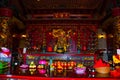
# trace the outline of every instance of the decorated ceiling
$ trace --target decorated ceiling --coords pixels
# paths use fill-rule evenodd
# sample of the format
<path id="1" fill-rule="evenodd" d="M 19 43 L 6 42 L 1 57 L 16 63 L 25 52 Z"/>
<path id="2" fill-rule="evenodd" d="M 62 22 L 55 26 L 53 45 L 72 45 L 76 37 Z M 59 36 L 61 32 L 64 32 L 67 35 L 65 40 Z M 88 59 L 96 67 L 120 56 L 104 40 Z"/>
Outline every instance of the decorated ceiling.
<path id="1" fill-rule="evenodd" d="M 45 22 L 47 16 L 47 20 L 51 20 L 51 16 L 53 18 L 54 14 L 58 13 L 62 13 L 63 15 L 64 11 L 66 15 L 66 12 L 69 16 L 70 17 L 69 20 L 75 20 L 75 23 L 77 19 L 78 20 L 81 22 L 88 22 L 90 21 L 94 23 L 96 20 L 102 23 L 109 18 L 110 15 L 111 17 L 111 11 L 113 7 L 120 6 L 120 1 L 118 0 L 0 0 L 0 7 L 7 7 L 12 9 L 13 10 L 14 20 L 11 20 L 15 22 L 15 18 L 17 20 L 16 23 L 17 23 L 24 26 L 25 21 L 29 19 L 29 20 L 34 20 L 36 23 L 36 21 L 41 22 Z M 45 19 L 43 19 L 43 16 L 45 16 Z M 62 22 L 64 21 L 60 21 L 58 22 Z M 21 26 L 17 25 L 15 26 L 19 26 L 19 27 Z M 28 22 L 32 23 L 30 21 Z M 37 18 L 36 16 L 37 14 Z M 42 19 L 41 17 L 42 15 Z M 43 15 L 44 14 L 46 15 Z M 32 16 L 32 19 L 31 18 Z"/>
<path id="2" fill-rule="evenodd" d="M 117 0 L 4 0 L 0 0 L 1 2 L 0 6 L 2 7 L 2 6 L 6 7 L 4 6 L 11 7 L 14 11 L 14 15 L 23 19 L 24 18 L 29 14 L 36 14 L 47 13 L 51 13 L 56 12 L 56 9 L 60 11 L 66 10 L 68 11 L 72 11 L 69 13 L 76 13 L 76 12 L 80 14 L 94 14 L 96 16 L 103 17 L 101 16 L 105 17 L 105 14 L 106 16 L 108 12 L 106 13 L 107 10 L 115 5 L 117 5 L 116 2 Z M 116 3 L 114 4 L 113 5 L 113 1 Z M 77 9 L 78 11 L 75 10 Z M 48 11 L 51 10 L 53 11 Z"/>

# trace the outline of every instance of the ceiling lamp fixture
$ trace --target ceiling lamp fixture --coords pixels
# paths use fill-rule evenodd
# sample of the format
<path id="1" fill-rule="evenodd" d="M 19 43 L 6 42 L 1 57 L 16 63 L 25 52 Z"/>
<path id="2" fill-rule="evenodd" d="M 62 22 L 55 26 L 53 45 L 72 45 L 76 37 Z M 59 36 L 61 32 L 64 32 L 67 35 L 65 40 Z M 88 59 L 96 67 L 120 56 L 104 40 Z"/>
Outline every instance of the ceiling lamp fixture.
<path id="1" fill-rule="evenodd" d="M 41 0 L 36 0 L 39 1 Z"/>

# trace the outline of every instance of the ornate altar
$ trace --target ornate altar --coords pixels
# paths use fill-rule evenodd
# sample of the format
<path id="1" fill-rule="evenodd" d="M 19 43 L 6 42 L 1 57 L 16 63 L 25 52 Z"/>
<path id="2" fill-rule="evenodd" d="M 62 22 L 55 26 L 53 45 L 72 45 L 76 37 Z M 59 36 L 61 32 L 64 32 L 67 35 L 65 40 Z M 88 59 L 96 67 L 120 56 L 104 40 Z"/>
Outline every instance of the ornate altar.
<path id="1" fill-rule="evenodd" d="M 60 53 L 65 52 L 77 52 L 78 50 L 85 51 L 92 51 L 94 52 L 97 48 L 97 31 L 96 33 L 97 29 L 96 26 L 93 25 L 89 26 L 73 25 L 75 26 L 67 25 L 58 26 L 56 25 L 53 26 L 49 25 L 28 25 L 27 32 L 27 47 L 30 49 L 37 49 L 41 50 L 45 49 L 47 53 L 51 47 L 52 51 L 52 52 L 56 52 Z M 59 51 L 58 49 L 59 47 Z"/>
<path id="2" fill-rule="evenodd" d="M 60 65 L 64 64 L 63 65 L 62 67 L 66 65 L 71 65 L 71 62 L 73 62 L 77 64 L 82 63 L 86 66 L 93 66 L 94 62 L 95 58 L 96 60 L 96 56 L 94 53 L 97 49 L 97 33 L 96 35 L 97 27 L 94 25 L 88 25 L 90 26 L 84 25 L 39 25 L 30 24 L 27 28 L 26 48 L 27 48 L 26 52 L 24 54 L 23 52 L 19 50 L 21 52 L 23 56 L 24 64 L 28 64 L 29 65 L 33 60 L 35 64 L 38 65 L 39 60 L 46 60 L 48 64 L 50 64 L 50 60 L 52 60 L 52 64 L 55 64 L 60 61 Z M 75 64 L 74 68 L 76 66 Z"/>

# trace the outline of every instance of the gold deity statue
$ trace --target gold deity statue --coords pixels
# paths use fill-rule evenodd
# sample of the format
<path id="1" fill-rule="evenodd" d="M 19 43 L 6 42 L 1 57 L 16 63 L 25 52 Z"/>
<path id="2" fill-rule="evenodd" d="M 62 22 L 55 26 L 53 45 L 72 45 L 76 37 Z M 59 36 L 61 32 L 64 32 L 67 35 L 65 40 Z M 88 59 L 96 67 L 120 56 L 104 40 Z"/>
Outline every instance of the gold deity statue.
<path id="1" fill-rule="evenodd" d="M 67 41 L 68 34 L 66 34 L 66 32 L 62 29 L 53 29 L 53 33 L 52 31 L 53 36 L 57 38 L 57 42 L 54 47 L 54 51 L 59 53 L 63 53 L 67 51 L 68 44 Z"/>

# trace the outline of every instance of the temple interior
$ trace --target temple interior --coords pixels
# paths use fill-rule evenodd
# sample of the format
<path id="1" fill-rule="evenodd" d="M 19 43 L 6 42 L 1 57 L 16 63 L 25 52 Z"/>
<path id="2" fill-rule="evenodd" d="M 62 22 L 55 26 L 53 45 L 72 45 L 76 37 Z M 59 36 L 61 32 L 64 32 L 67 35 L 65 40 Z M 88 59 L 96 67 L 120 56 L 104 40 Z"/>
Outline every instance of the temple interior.
<path id="1" fill-rule="evenodd" d="M 79 79 L 88 80 L 99 80 L 106 79 L 111 80 L 116 79 L 114 80 L 119 80 L 120 76 L 120 0 L 59 0 L 4 0 L 0 0 L 0 78 L 7 80 L 7 79 L 20 80 L 24 79 L 26 80 L 33 79 L 37 80 L 41 79 L 46 80 L 58 79 L 63 80 L 75 80 Z"/>

